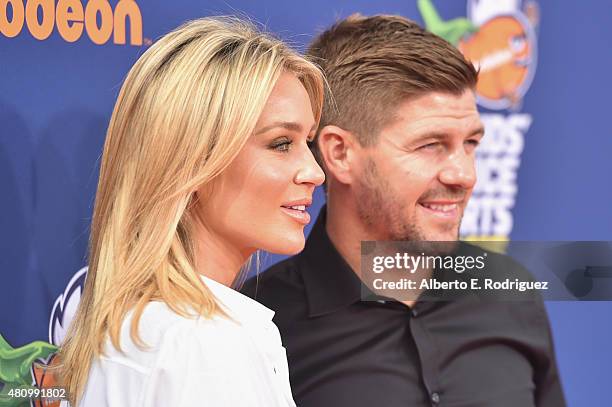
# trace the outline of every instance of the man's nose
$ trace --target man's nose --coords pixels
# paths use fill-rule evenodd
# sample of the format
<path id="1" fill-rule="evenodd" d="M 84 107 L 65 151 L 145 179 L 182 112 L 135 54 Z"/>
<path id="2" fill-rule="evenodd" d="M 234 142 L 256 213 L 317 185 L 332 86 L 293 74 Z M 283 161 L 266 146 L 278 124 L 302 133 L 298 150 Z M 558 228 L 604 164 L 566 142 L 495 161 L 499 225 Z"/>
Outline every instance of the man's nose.
<path id="1" fill-rule="evenodd" d="M 473 154 L 468 154 L 464 151 L 456 151 L 448 157 L 447 165 L 442 170 L 439 175 L 440 181 L 444 184 L 460 187 L 466 189 L 470 189 L 474 187 L 476 180 L 475 158 Z"/>

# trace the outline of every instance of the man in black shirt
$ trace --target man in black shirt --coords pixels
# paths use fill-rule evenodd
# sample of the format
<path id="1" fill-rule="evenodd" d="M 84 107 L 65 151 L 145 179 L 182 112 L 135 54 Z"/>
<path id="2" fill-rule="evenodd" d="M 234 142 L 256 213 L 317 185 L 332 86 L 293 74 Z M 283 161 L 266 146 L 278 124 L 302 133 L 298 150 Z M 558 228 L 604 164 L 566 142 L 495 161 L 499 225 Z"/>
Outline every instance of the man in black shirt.
<path id="1" fill-rule="evenodd" d="M 308 51 L 325 70 L 333 97 L 327 98 L 313 151 L 326 173 L 327 204 L 321 211 L 302 253 L 278 264 L 245 284 L 244 292 L 275 311 L 274 322 L 278 325 L 287 351 L 292 391 L 300 407 L 431 406 L 564 406 L 547 317 L 541 301 L 478 301 L 468 295 L 449 301 L 428 301 L 427 292 L 412 300 L 363 301 L 360 274 L 360 241 L 386 240 L 405 241 L 457 241 L 461 218 L 475 183 L 475 150 L 484 132 L 475 104 L 476 71 L 454 47 L 408 20 L 397 16 L 350 16 L 317 37 Z M 488 268 L 509 268 L 505 257 L 492 255 L 488 262 Z"/>

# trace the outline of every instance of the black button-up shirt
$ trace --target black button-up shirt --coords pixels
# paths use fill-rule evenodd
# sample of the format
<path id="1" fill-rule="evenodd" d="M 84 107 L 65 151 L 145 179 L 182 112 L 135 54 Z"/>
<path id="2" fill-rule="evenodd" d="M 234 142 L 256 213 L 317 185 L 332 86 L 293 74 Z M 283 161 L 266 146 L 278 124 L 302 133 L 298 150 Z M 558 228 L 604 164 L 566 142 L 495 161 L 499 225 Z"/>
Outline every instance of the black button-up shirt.
<path id="1" fill-rule="evenodd" d="M 325 210 L 324 206 L 302 253 L 275 265 L 258 277 L 246 282 L 243 292 L 275 311 L 274 321 L 278 326 L 287 351 L 292 391 L 297 405 L 301 407 L 443 406 L 464 407 L 505 407 L 540 406 L 560 407 L 565 405 L 555 360 L 547 316 L 541 301 L 507 301 L 479 302 L 468 296 L 462 300 L 429 302 L 417 301 L 412 308 L 395 301 L 361 301 L 361 281 L 333 246 L 325 230 Z"/>

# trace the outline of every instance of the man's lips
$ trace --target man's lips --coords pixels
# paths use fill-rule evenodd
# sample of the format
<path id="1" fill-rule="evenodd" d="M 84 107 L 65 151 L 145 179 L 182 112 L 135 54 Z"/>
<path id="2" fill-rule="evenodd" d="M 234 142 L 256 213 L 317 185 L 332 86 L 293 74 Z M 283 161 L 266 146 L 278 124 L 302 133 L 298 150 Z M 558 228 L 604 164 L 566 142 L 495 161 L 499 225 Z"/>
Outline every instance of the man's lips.
<path id="1" fill-rule="evenodd" d="M 439 218 L 448 220 L 456 218 L 460 214 L 461 205 L 463 201 L 427 201 L 425 202 L 418 202 L 419 206 L 425 210 L 428 213 Z"/>

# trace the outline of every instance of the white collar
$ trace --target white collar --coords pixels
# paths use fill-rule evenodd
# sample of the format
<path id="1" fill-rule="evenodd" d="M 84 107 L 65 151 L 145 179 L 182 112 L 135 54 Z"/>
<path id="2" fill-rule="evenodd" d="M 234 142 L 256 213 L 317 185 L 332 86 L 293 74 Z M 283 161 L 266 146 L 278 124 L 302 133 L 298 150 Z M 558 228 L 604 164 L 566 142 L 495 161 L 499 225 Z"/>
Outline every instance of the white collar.
<path id="1" fill-rule="evenodd" d="M 244 295 L 239 292 L 201 274 L 201 277 L 205 284 L 220 303 L 228 314 L 242 323 L 249 324 L 261 322 L 268 322 L 272 320 L 275 312 L 256 301 Z"/>

